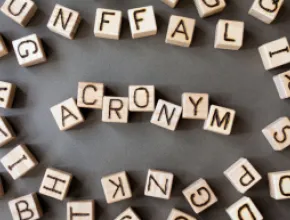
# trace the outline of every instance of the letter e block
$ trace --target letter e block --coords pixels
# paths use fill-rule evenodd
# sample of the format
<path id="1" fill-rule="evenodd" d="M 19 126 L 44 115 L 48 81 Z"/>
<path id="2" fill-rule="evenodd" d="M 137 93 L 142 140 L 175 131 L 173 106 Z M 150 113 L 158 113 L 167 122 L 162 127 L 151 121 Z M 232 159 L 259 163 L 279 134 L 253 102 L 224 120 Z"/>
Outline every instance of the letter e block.
<path id="1" fill-rule="evenodd" d="M 279 171 L 281 172 L 276 172 L 268 173 L 268 178 L 269 182 L 270 192 L 271 197 L 277 200 L 281 200 L 290 199 L 290 171 Z"/>
<path id="2" fill-rule="evenodd" d="M 282 73 L 275 76 L 273 78 L 275 85 L 279 94 L 280 99 L 285 99 L 290 97 L 290 71 L 289 71 Z"/>
<path id="3" fill-rule="evenodd" d="M 0 81 L 0 107 L 3 108 L 11 108 L 13 103 L 16 90 L 16 86 L 14 84 L 2 81 Z"/>
<path id="4" fill-rule="evenodd" d="M 15 139 L 15 135 L 14 132 L 8 122 L 4 117 L 0 117 L 0 147 L 1 147 Z"/>
<path id="5" fill-rule="evenodd" d="M 79 82 L 78 85 L 78 89 L 77 106 L 83 108 L 102 109 L 104 92 L 104 84 L 100 83 L 86 82 Z"/>
<path id="6" fill-rule="evenodd" d="M 111 97 L 105 96 L 103 99 L 103 100 L 102 121 L 105 122 L 124 123 L 128 123 L 128 119 L 129 109 L 128 111 L 129 105 L 129 99 L 124 97 Z"/>
<path id="7" fill-rule="evenodd" d="M 155 108 L 155 88 L 152 84 L 152 86 L 140 85 L 133 85 L 129 86 L 129 110 L 132 112 L 153 112 Z"/>
<path id="8" fill-rule="evenodd" d="M 137 215 L 132 208 L 128 208 L 117 217 L 116 216 L 115 220 L 123 220 L 127 219 L 134 220 L 140 220 L 140 219 Z"/>
<path id="9" fill-rule="evenodd" d="M 162 2 L 166 4 L 170 7 L 173 8 L 178 4 L 179 0 L 161 0 Z"/>
<path id="10" fill-rule="evenodd" d="M 202 18 L 210 16 L 220 12 L 223 11 L 226 6 L 226 4 L 225 0 L 194 0 L 196 6 L 200 17 Z"/>
<path id="11" fill-rule="evenodd" d="M 0 34 L 0 57 L 2 57 L 8 54 L 8 50 L 2 36 Z"/>
<path id="12" fill-rule="evenodd" d="M 170 214 L 167 219 L 168 220 L 195 220 L 197 219 L 183 212 L 176 209 L 172 209 L 171 213 Z"/>
<path id="13" fill-rule="evenodd" d="M 209 96 L 208 94 L 200 93 L 183 93 L 182 96 L 182 118 L 185 119 L 200 119 L 204 120 L 206 119 L 208 115 L 209 103 Z"/>
<path id="14" fill-rule="evenodd" d="M 67 203 L 67 220 L 82 220 L 80 219 L 89 220 L 95 220 L 95 204 L 93 200 L 90 200 L 86 201 L 72 201 Z"/>

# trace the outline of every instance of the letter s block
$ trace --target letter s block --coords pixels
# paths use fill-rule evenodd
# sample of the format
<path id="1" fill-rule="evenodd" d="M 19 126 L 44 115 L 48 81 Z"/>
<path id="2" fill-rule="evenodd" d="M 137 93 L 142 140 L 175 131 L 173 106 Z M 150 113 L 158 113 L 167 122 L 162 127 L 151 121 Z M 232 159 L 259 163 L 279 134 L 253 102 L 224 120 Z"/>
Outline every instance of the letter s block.
<path id="1" fill-rule="evenodd" d="M 226 7 L 226 3 L 225 0 L 194 0 L 196 6 L 200 17 L 202 18 L 207 17 L 220 12 Z"/>
<path id="2" fill-rule="evenodd" d="M 277 200 L 281 200 L 290 199 L 290 171 L 281 171 L 279 172 L 274 172 L 268 173 L 268 178 L 269 182 L 270 192 L 271 197 Z"/>

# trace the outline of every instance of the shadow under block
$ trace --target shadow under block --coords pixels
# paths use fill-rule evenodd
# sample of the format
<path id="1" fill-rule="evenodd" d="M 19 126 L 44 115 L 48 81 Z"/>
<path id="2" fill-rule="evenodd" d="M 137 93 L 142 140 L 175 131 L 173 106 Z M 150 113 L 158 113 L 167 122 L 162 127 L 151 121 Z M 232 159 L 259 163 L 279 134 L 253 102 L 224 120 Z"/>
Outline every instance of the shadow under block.
<path id="1" fill-rule="evenodd" d="M 96 11 L 95 23 L 94 30 L 94 34 L 96 37 L 110 39 L 118 40 L 120 38 L 120 34 L 122 22 L 122 11 L 118 10 L 114 10 L 101 8 L 98 8 Z"/>
<path id="2" fill-rule="evenodd" d="M 289 118 L 285 117 L 281 117 L 263 129 L 262 132 L 263 134 L 270 144 L 275 151 L 281 151 L 288 147 L 290 144 L 290 122 Z"/>
<path id="3" fill-rule="evenodd" d="M 168 216 L 167 220 L 195 220 L 197 219 L 183 212 L 176 209 L 172 209 L 172 211 L 171 211 L 169 216 Z"/>
<path id="4" fill-rule="evenodd" d="M 42 209 L 38 200 L 36 192 L 28 195 L 17 198 L 12 200 L 8 203 L 13 219 L 14 220 L 35 220 L 40 219 L 43 215 Z"/>
<path id="5" fill-rule="evenodd" d="M 275 199 L 277 200 L 281 200 L 290 199 L 290 171 L 281 171 L 279 172 L 274 172 L 268 173 L 269 186 L 270 190 L 270 196 Z"/>
<path id="6" fill-rule="evenodd" d="M 148 170 L 147 178 L 144 193 L 144 195 L 147 196 L 163 199 L 169 200 L 171 195 L 173 184 L 174 175 L 171 173 L 163 171 L 155 170 L 150 170 L 152 169 Z"/>
<path id="7" fill-rule="evenodd" d="M 85 82 L 79 82 L 78 85 L 77 105 L 77 106 L 83 108 L 102 109 L 103 103 L 104 89 L 104 85 L 103 83 Z"/>
<path id="8" fill-rule="evenodd" d="M 128 15 L 129 21 L 132 37 L 133 39 L 145 37 L 155 35 L 157 34 L 157 26 L 153 6 L 148 6 L 146 7 L 136 8 L 128 10 Z"/>
<path id="9" fill-rule="evenodd" d="M 0 177 L 0 198 L 4 196 L 5 193 L 3 183 L 1 175 Z"/>
<path id="10" fill-rule="evenodd" d="M 220 19 L 217 24 L 216 28 L 215 37 L 215 43 L 214 47 L 219 49 L 238 50 L 242 47 L 243 43 L 244 33 L 244 22 L 239 21 L 227 20 Z"/>
<path id="11" fill-rule="evenodd" d="M 54 106 L 50 109 L 55 120 L 60 130 L 62 131 L 70 129 L 84 122 L 84 119 L 74 99 L 73 98 L 69 98 L 61 103 Z"/>
<path id="12" fill-rule="evenodd" d="M 204 120 L 206 119 L 208 115 L 209 103 L 209 95 L 204 93 L 183 93 L 182 96 L 182 118 L 185 119 L 199 119 Z"/>
<path id="13" fill-rule="evenodd" d="M 14 137 L 16 137 L 12 128 L 8 122 L 4 117 L 0 117 L 0 147 L 1 147 L 7 144 L 13 140 L 16 138 Z"/>
<path id="14" fill-rule="evenodd" d="M 176 105 L 163 100 L 159 99 L 155 110 L 151 118 L 151 123 L 163 128 L 174 131 L 176 128 L 180 118 L 182 111 L 182 107 Z"/>
<path id="15" fill-rule="evenodd" d="M 134 112 L 153 112 L 155 108 L 155 87 L 150 85 L 130 85 L 129 88 L 129 111 Z"/>
<path id="16" fill-rule="evenodd" d="M 23 176 L 28 172 L 34 168 L 38 163 L 36 159 L 28 149 L 25 145 L 18 145 L 1 159 L 1 162 L 7 171 L 11 176 L 14 180 L 15 180 Z"/>
<path id="17" fill-rule="evenodd" d="M 94 200 L 88 200 L 86 201 L 73 201 L 67 202 L 67 220 L 95 220 L 95 205 Z"/>
<path id="18" fill-rule="evenodd" d="M 204 130 L 206 130 L 218 133 L 224 135 L 229 135 L 231 132 L 235 116 L 235 111 L 231 109 L 226 108 L 214 105 L 211 105 L 209 113 L 204 125 Z"/>
<path id="19" fill-rule="evenodd" d="M 58 34 L 64 37 L 69 39 L 73 39 L 76 33 L 78 28 L 81 21 L 80 13 L 76 11 L 63 6 L 58 4 L 56 4 L 47 25 L 48 29 L 49 29 L 53 32 Z"/>
<path id="20" fill-rule="evenodd" d="M 0 34 L 0 58 L 8 54 L 8 50 L 2 36 Z"/>
<path id="21" fill-rule="evenodd" d="M 290 97 L 290 71 L 288 71 L 277 75 L 273 77 L 273 80 L 278 92 L 280 99 L 285 99 Z"/>
<path id="22" fill-rule="evenodd" d="M 16 90 L 16 85 L 14 85 L 14 84 L 2 81 L 0 81 L 0 107 L 3 108 L 11 108 L 13 104 L 15 94 Z"/>
<path id="23" fill-rule="evenodd" d="M 114 97 L 104 96 L 103 99 L 102 122 L 124 123 L 128 123 L 129 107 L 129 99 L 124 97 Z"/>
<path id="24" fill-rule="evenodd" d="M 226 6 L 226 4 L 225 0 L 194 0 L 196 6 L 200 17 L 202 18 L 210 16 L 220 12 L 223 11 Z"/>
<path id="25" fill-rule="evenodd" d="M 195 22 L 195 19 L 184 17 L 179 16 L 171 15 L 168 26 L 166 38 L 165 42 L 169 44 L 170 44 L 183 47 L 190 47 L 192 40 L 194 32 L 196 20 Z"/>
<path id="26" fill-rule="evenodd" d="M 28 0 L 6 0 L 3 5 L 2 4 L 1 10 L 4 14 L 13 20 L 17 23 L 24 27 L 25 26 L 26 26 L 31 19 L 35 14 L 37 10 L 37 7 L 34 1 Z"/>
<path id="27" fill-rule="evenodd" d="M 178 4 L 179 0 L 160 0 L 167 5 L 172 8 L 176 8 L 174 7 Z"/>
<path id="28" fill-rule="evenodd" d="M 284 2 L 284 0 L 266 1 L 268 0 L 254 0 L 254 1 L 249 11 L 249 14 L 265 23 L 269 24 L 273 22 L 278 14 L 280 9 Z"/>
<path id="29" fill-rule="evenodd" d="M 263 178 L 246 158 L 240 158 L 239 160 L 232 165 L 225 171 L 224 170 L 224 174 L 227 178 L 237 190 L 238 191 L 243 194 L 256 184 L 258 182 Z"/>
<path id="30" fill-rule="evenodd" d="M 103 189 L 106 199 L 107 203 L 109 204 L 123 200 L 128 199 L 132 197 L 132 194 L 128 178 L 126 172 L 120 172 L 102 178 L 101 181 Z"/>
<path id="31" fill-rule="evenodd" d="M 140 219 L 137 215 L 132 208 L 129 208 L 127 209 L 114 219 L 117 220 L 124 220 L 128 219 L 133 220 L 140 220 Z"/>
<path id="32" fill-rule="evenodd" d="M 232 220 L 263 220 L 263 217 L 253 202 L 249 197 L 245 197 L 245 196 L 239 200 L 228 208 L 227 207 L 226 211 Z"/>
<path id="33" fill-rule="evenodd" d="M 289 45 L 286 37 L 284 37 L 277 40 L 267 43 L 263 45 L 258 48 L 264 67 L 266 70 L 270 70 L 283 65 L 290 63 L 290 54 Z"/>
<path id="34" fill-rule="evenodd" d="M 59 200 L 64 200 L 68 192 L 73 176 L 69 173 L 55 169 L 51 168 L 47 168 L 43 179 L 39 190 L 39 193 L 56 199 Z"/>

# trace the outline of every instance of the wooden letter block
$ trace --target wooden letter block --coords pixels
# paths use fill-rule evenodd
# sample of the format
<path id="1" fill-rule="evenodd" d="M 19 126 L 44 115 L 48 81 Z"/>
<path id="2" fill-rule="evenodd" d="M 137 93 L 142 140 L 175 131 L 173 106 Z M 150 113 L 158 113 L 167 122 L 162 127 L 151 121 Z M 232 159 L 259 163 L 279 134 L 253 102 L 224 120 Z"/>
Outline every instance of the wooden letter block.
<path id="1" fill-rule="evenodd" d="M 152 84 L 152 86 L 140 85 L 133 85 L 129 86 L 129 110 L 132 112 L 153 112 L 155 108 L 155 88 Z"/>
<path id="2" fill-rule="evenodd" d="M 155 35 L 157 34 L 157 28 L 154 10 L 153 6 L 146 6 L 148 7 L 136 8 L 128 10 L 128 14 L 129 22 L 131 30 L 132 37 L 133 39 L 145 37 Z"/>
<path id="3" fill-rule="evenodd" d="M 123 212 L 116 218 L 114 219 L 117 220 L 123 220 L 127 219 L 134 220 L 140 220 L 140 219 L 137 215 L 133 210 L 132 208 L 129 208 L 127 209 Z"/>
<path id="4" fill-rule="evenodd" d="M 156 170 L 151 170 L 151 168 L 148 172 L 146 184 L 144 193 L 146 196 L 155 197 L 157 198 L 169 200 L 171 195 L 173 184 L 174 175 L 172 173 Z"/>
<path id="5" fill-rule="evenodd" d="M 270 193 L 271 197 L 277 200 L 279 200 L 290 199 L 290 171 L 279 171 L 281 172 L 276 172 L 268 173 L 269 185 L 270 189 Z"/>
<path id="6" fill-rule="evenodd" d="M 290 97 L 290 71 L 286 71 L 288 72 L 285 72 L 273 77 L 274 82 L 276 87 L 279 94 L 280 99 L 285 99 Z"/>
<path id="7" fill-rule="evenodd" d="M 103 100 L 104 92 L 104 84 L 100 83 L 86 82 L 79 82 L 78 85 L 78 91 L 77 102 L 77 106 L 83 108 L 102 109 Z"/>
<path id="8" fill-rule="evenodd" d="M 239 200 L 228 208 L 226 211 L 232 220 L 263 220 L 263 217 L 255 205 L 249 197 L 245 197 L 245 196 Z"/>
<path id="9" fill-rule="evenodd" d="M 249 12 L 249 14 L 262 21 L 265 23 L 269 24 L 274 21 L 281 7 L 284 2 L 284 0 L 277 0 L 273 1 L 263 0 L 254 0 L 253 4 L 250 9 Z"/>
<path id="10" fill-rule="evenodd" d="M 194 35 L 195 23 L 196 23 L 195 19 L 184 17 L 172 15 L 169 22 L 166 38 L 166 43 L 183 47 L 189 47 L 192 41 L 193 33 Z"/>
<path id="11" fill-rule="evenodd" d="M 2 6 L 1 9 L 2 12 L 16 22 L 22 26 L 26 26 L 31 19 L 33 17 L 37 10 L 37 6 L 36 5 L 33 1 L 29 0 L 6 0 Z"/>
<path id="12" fill-rule="evenodd" d="M 58 4 L 56 4 L 49 20 L 47 26 L 51 31 L 63 36 L 69 39 L 73 39 L 76 33 L 81 20 L 80 13 L 71 9 L 70 9 Z"/>
<path id="13" fill-rule="evenodd" d="M 226 3 L 225 0 L 194 0 L 196 6 L 200 17 L 202 18 L 207 17 L 220 12 L 226 7 Z"/>
<path id="14" fill-rule="evenodd" d="M 272 147 L 275 151 L 281 151 L 288 147 L 290 144 L 290 120 L 286 117 L 281 117 L 272 123 L 262 130 L 262 132 Z"/>
<path id="15" fill-rule="evenodd" d="M 182 118 L 185 119 L 200 119 L 204 120 L 206 119 L 208 115 L 209 103 L 209 96 L 208 94 L 200 93 L 183 93 L 182 96 Z"/>
<path id="16" fill-rule="evenodd" d="M 243 43 L 244 33 L 244 22 L 229 20 L 224 20 L 220 19 L 218 23 L 217 22 L 215 37 L 215 43 L 214 48 L 233 50 L 238 50 L 242 47 Z"/>
<path id="17" fill-rule="evenodd" d="M 13 220 L 36 220 L 41 218 L 43 214 L 42 209 L 38 200 L 36 193 L 33 193 L 28 195 L 20 197 L 10 201 L 9 202 L 8 204 L 13 218 Z"/>
<path id="18" fill-rule="evenodd" d="M 290 54 L 289 45 L 286 37 L 284 37 L 279 39 L 263 45 L 259 47 L 259 51 L 264 67 L 266 70 L 270 70 L 283 65 L 290 63 Z"/>
<path id="19" fill-rule="evenodd" d="M 115 174 L 108 176 L 102 178 L 101 181 L 103 189 L 106 199 L 107 203 L 109 204 L 123 200 L 128 199 L 132 197 L 132 194 L 129 182 L 127 176 L 126 172 L 120 172 Z"/>
<path id="20" fill-rule="evenodd" d="M 11 108 L 13 103 L 16 89 L 16 86 L 14 84 L 2 81 L 0 81 L 0 107 L 3 108 Z"/>
<path id="21" fill-rule="evenodd" d="M 229 135 L 231 132 L 235 116 L 235 111 L 231 109 L 226 108 L 214 105 L 211 105 L 208 117 L 205 122 L 204 126 L 204 130 L 206 130 L 218 133 L 225 135 Z"/>
<path id="22" fill-rule="evenodd" d="M 46 62 L 46 55 L 43 48 L 41 41 L 37 36 L 36 34 L 33 34 L 28 36 L 12 41 L 13 46 L 19 65 L 26 67 Z"/>
<path id="23" fill-rule="evenodd" d="M 129 105 L 129 99 L 124 97 L 112 97 L 104 96 L 103 101 L 102 120 L 104 122 L 124 123 L 128 123 Z"/>
<path id="24" fill-rule="evenodd" d="M 51 168 L 48 168 L 46 171 L 39 190 L 39 193 L 59 200 L 63 200 L 66 196 L 70 186 L 73 176 L 69 173 Z"/>
<path id="25" fill-rule="evenodd" d="M 1 162 L 7 171 L 12 177 L 15 180 L 23 176 L 29 171 L 33 169 L 38 163 L 36 159 L 28 149 L 25 145 L 18 145 L 1 159 Z"/>
<path id="26" fill-rule="evenodd" d="M 8 54 L 8 50 L 2 36 L 0 34 L 0 57 L 2 57 Z"/>
<path id="27" fill-rule="evenodd" d="M 179 0 L 161 0 L 162 2 L 166 4 L 170 7 L 173 8 L 178 4 Z"/>
<path id="28" fill-rule="evenodd" d="M 244 193 L 252 187 L 259 181 L 260 181 L 262 177 L 261 176 L 247 159 L 243 158 L 241 158 L 227 169 L 224 173 L 224 174 L 233 185 L 240 193 Z"/>
<path id="29" fill-rule="evenodd" d="M 70 129 L 84 122 L 84 119 L 79 109 L 76 104 L 75 100 L 73 98 L 69 98 L 61 103 L 54 106 L 50 109 L 55 120 L 60 130 L 62 131 Z"/>
<path id="30" fill-rule="evenodd" d="M 153 114 L 151 119 L 151 123 L 164 128 L 174 131 L 176 128 L 180 118 L 182 111 L 182 107 L 176 105 L 160 99 L 157 104 L 156 108 Z"/>
<path id="31" fill-rule="evenodd" d="M 195 220 L 197 219 L 187 214 L 176 209 L 172 209 L 172 210 L 168 218 L 166 219 L 169 220 Z"/>
<path id="32" fill-rule="evenodd" d="M 3 145 L 7 144 L 11 141 L 15 139 L 15 135 L 14 132 L 8 122 L 4 117 L 0 117 L 0 147 L 5 146 Z"/>
<path id="33" fill-rule="evenodd" d="M 95 205 L 93 200 L 89 200 L 87 201 L 72 201 L 67 203 L 67 220 L 95 220 Z"/>
<path id="34" fill-rule="evenodd" d="M 4 193 L 4 188 L 2 178 L 0 175 L 0 198 L 4 196 L 5 192 Z"/>
<path id="35" fill-rule="evenodd" d="M 121 27 L 122 23 L 122 12 L 123 11 L 107 9 L 99 8 L 96 11 L 96 16 L 95 20 L 94 33 L 96 37 L 110 39 L 118 40 L 120 36 Z"/>

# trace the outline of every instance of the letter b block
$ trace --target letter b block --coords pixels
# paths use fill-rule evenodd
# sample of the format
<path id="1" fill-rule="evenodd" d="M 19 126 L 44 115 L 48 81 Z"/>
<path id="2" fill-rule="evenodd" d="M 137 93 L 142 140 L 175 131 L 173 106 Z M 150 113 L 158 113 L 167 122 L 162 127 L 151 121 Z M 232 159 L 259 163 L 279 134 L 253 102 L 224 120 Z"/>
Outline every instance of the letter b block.
<path id="1" fill-rule="evenodd" d="M 270 193 L 271 197 L 277 200 L 279 200 L 290 199 L 290 171 L 279 171 L 281 172 L 276 172 L 268 173 L 269 185 L 270 189 Z"/>

